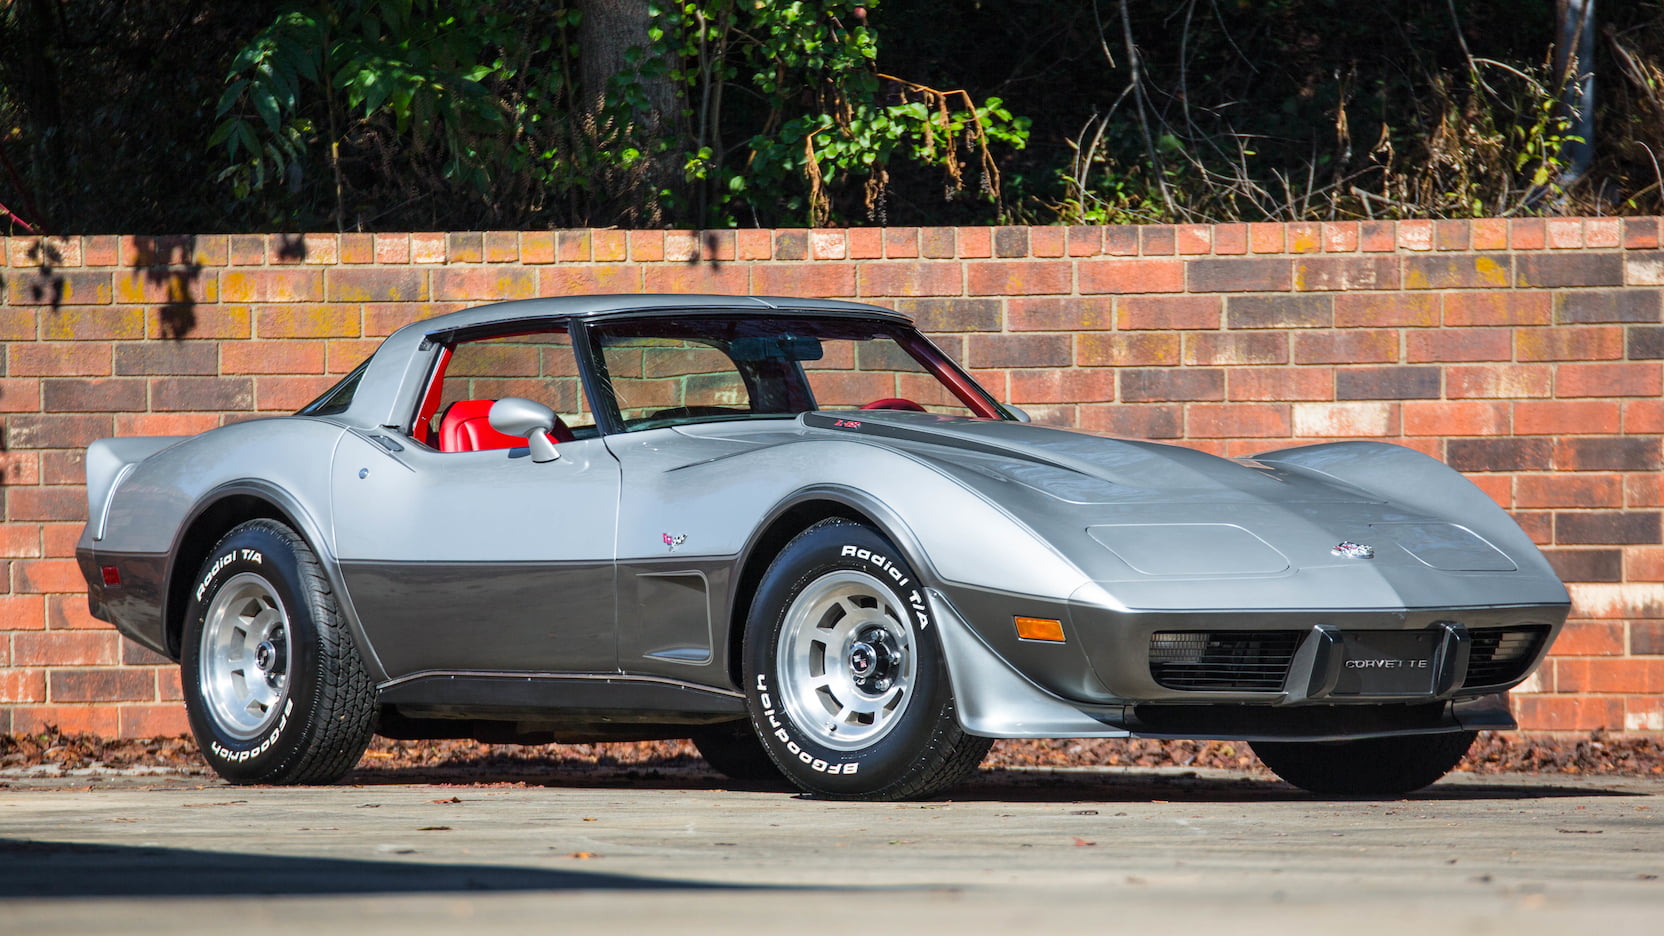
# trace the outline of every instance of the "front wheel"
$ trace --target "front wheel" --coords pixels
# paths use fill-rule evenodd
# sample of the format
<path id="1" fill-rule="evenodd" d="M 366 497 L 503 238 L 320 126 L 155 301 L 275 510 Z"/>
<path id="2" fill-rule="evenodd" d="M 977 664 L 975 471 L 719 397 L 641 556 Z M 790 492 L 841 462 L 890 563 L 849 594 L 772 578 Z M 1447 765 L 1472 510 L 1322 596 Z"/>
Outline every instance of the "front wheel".
<path id="1" fill-rule="evenodd" d="M 993 742 L 966 734 L 958 724 L 949 679 L 920 582 L 901 552 L 873 529 L 851 521 L 832 519 L 814 525 L 791 541 L 774 560 L 761 582 L 748 618 L 743 651 L 745 687 L 753 725 L 766 751 L 786 777 L 806 792 L 831 798 L 893 800 L 928 797 L 949 788 L 973 771 Z"/>
<path id="2" fill-rule="evenodd" d="M 373 730 L 376 694 L 349 634 L 340 621 L 329 583 L 314 553 L 296 532 L 280 522 L 262 519 L 239 524 L 216 544 L 195 580 L 188 605 L 182 657 L 182 682 L 189 720 L 204 757 L 218 774 L 234 783 L 300 784 L 333 782 L 352 768 L 363 754 Z"/>
<path id="3" fill-rule="evenodd" d="M 1432 784 L 1458 765 L 1477 736 L 1476 732 L 1464 731 L 1425 735 L 1409 735 L 1336 742 L 1251 742 L 1255 754 L 1282 779 L 1309 792 L 1331 795 L 1394 795 L 1412 792 Z"/>

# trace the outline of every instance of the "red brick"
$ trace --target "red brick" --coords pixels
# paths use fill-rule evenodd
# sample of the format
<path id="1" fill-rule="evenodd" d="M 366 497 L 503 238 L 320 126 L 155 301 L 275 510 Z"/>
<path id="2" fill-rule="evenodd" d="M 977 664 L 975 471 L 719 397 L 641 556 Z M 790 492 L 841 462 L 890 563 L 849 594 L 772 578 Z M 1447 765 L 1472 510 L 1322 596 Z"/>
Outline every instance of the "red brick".
<path id="1" fill-rule="evenodd" d="M 143 309 L 126 306 L 109 307 L 67 307 L 40 317 L 39 339 L 45 341 L 134 340 L 144 338 L 146 333 L 146 316 Z"/>
<path id="2" fill-rule="evenodd" d="M 1285 367 L 1281 368 L 1233 368 L 1228 372 L 1229 400 L 1234 401 L 1325 401 L 1334 399 L 1334 378 L 1332 369 L 1313 367 Z"/>
<path id="3" fill-rule="evenodd" d="M 908 261 L 861 263 L 858 274 L 860 296 L 955 296 L 963 293 L 961 264 L 950 262 Z"/>
<path id="4" fill-rule="evenodd" d="M 1292 265 L 1290 261 L 1278 259 L 1195 259 L 1186 262 L 1188 288 L 1195 292 L 1278 292 L 1290 290 L 1292 283 Z"/>
<path id="5" fill-rule="evenodd" d="M 998 258 L 1027 258 L 1029 254 L 1029 228 L 1020 226 L 1000 226 L 993 229 L 993 255 Z"/>
<path id="6" fill-rule="evenodd" d="M 116 266 L 123 265 L 120 248 L 120 238 L 112 235 L 95 235 L 82 238 L 83 261 L 86 266 L 93 267 Z M 0 255 L 0 266 L 5 266 L 5 257 Z"/>
<path id="7" fill-rule="evenodd" d="M 1522 729 L 1528 731 L 1585 731 L 1601 729 L 1617 730 L 1623 728 L 1624 700 L 1619 698 L 1516 695 L 1512 700 L 1516 717 Z"/>
<path id="8" fill-rule="evenodd" d="M 1003 299 L 955 298 L 899 300 L 895 310 L 911 317 L 920 330 L 934 334 L 1001 330 Z M 1073 302 L 1079 300 L 1024 300 L 1032 302 Z M 938 338 L 938 344 L 944 344 L 946 339 Z"/>
<path id="9" fill-rule="evenodd" d="M 1625 400 L 1622 404 L 1624 414 L 1622 432 L 1633 434 L 1640 433 L 1664 434 L 1664 401 L 1656 400 Z"/>
<path id="10" fill-rule="evenodd" d="M 1181 255 L 1208 254 L 1212 249 L 1211 240 L 1212 226 L 1203 224 L 1186 224 L 1177 226 L 1174 230 L 1177 253 Z"/>
<path id="11" fill-rule="evenodd" d="M 1565 361 L 1620 360 L 1624 355 L 1624 334 L 1621 328 L 1609 326 L 1573 326 L 1524 329 L 1515 330 L 1516 358 L 1521 361 Z"/>
<path id="12" fill-rule="evenodd" d="M 7 519 L 12 522 L 62 521 L 85 522 L 87 509 L 85 490 L 79 486 L 42 486 L 11 489 L 7 494 L 6 502 Z M 26 563 L 18 567 L 23 573 L 33 576 L 32 580 L 38 584 L 60 582 L 54 576 L 32 571 Z M 46 590 L 39 588 L 23 588 L 24 592 Z M 76 588 L 81 587 L 77 578 Z"/>
<path id="13" fill-rule="evenodd" d="M 1419 436 L 1491 436 L 1506 435 L 1510 430 L 1510 404 L 1505 402 L 1465 401 L 1430 401 L 1406 401 L 1402 410 L 1403 428 L 1406 435 Z"/>
<path id="14" fill-rule="evenodd" d="M 1066 367 L 1072 364 L 1071 337 L 1067 335 L 1033 334 L 1021 335 L 996 335 L 976 334 L 969 337 L 966 356 L 966 366 L 979 368 L 990 367 L 1013 368 L 1040 367 Z"/>
<path id="15" fill-rule="evenodd" d="M 1406 361 L 1410 363 L 1508 361 L 1513 357 L 1512 332 L 1504 329 L 1446 329 L 1409 332 L 1406 337 Z"/>
<path id="16" fill-rule="evenodd" d="M 1446 460 L 1450 467 L 1463 472 L 1522 471 L 1547 471 L 1552 469 L 1553 453 L 1551 441 L 1544 439 L 1514 438 L 1473 438 L 1469 439 L 1451 439 L 1447 446 Z"/>
<path id="17" fill-rule="evenodd" d="M 253 401 L 251 381 L 245 377 L 179 377 L 175 378 L 151 378 L 150 397 L 152 410 L 158 412 L 228 411 L 242 411 L 250 409 Z"/>
<path id="18" fill-rule="evenodd" d="M 885 255 L 884 243 L 887 229 L 879 228 L 852 228 L 846 231 L 848 255 L 849 259 L 878 259 Z M 744 256 L 744 241 L 743 232 L 738 232 L 737 249 L 741 251 L 740 259 L 755 259 Z M 910 257 L 917 257 L 917 228 L 908 228 L 913 237 L 913 252 Z"/>
<path id="19" fill-rule="evenodd" d="M 1115 371 L 1105 368 L 1042 368 L 1015 370 L 1010 375 L 1009 395 L 1011 400 L 1019 405 L 1039 403 L 1109 402 L 1115 400 Z"/>
<path id="20" fill-rule="evenodd" d="M 620 230 L 596 230 L 591 232 L 592 258 L 595 262 L 617 263 L 628 261 L 628 241 L 627 232 Z M 749 257 L 745 259 L 756 259 Z"/>
<path id="21" fill-rule="evenodd" d="M 0 413 L 40 412 L 42 407 L 41 396 L 42 379 L 36 378 L 24 378 L 14 379 L 0 378 Z"/>
<path id="22" fill-rule="evenodd" d="M 67 734 L 85 733 L 107 738 L 115 737 L 119 730 L 119 717 L 116 708 L 74 704 L 70 705 L 23 705 L 12 708 L 12 731 L 19 734 L 39 733 L 54 729 Z"/>
<path id="23" fill-rule="evenodd" d="M 447 268 L 434 271 L 432 275 L 432 291 L 434 299 L 465 301 L 497 301 L 532 298 L 537 295 L 537 272 L 525 269 L 487 267 L 483 268 Z M 388 293 L 365 297 L 364 301 L 404 301 L 413 297 L 402 294 Z"/>
<path id="24" fill-rule="evenodd" d="M 176 704 L 124 705 L 116 708 L 119 718 L 118 737 L 126 739 L 145 739 L 182 737 L 190 734 L 190 728 L 184 705 Z"/>
<path id="25" fill-rule="evenodd" d="M 1122 404 L 1080 407 L 1079 425 L 1082 430 L 1115 436 L 1142 439 L 1178 439 L 1184 436 L 1183 406 L 1170 404 Z"/>
<path id="26" fill-rule="evenodd" d="M 577 265 L 562 264 L 539 269 L 538 295 L 545 296 L 590 295 L 618 293 L 641 293 L 644 285 L 643 267 L 635 264 Z"/>
<path id="27" fill-rule="evenodd" d="M 1306 294 L 1302 295 L 1233 296 L 1226 299 L 1226 319 L 1228 327 L 1234 329 L 1296 328 L 1328 328 L 1333 322 L 1333 297 L 1329 295 Z"/>
<path id="28" fill-rule="evenodd" d="M 1549 325 L 1552 320 L 1552 296 L 1545 292 L 1472 292 L 1447 294 L 1444 298 L 1444 324 L 1448 326 L 1502 326 Z"/>
<path id="29" fill-rule="evenodd" d="M 1128 368 L 1119 371 L 1120 399 L 1124 403 L 1158 402 L 1219 401 L 1224 400 L 1224 370 L 1212 368 L 1143 369 Z"/>
<path id="30" fill-rule="evenodd" d="M 991 236 L 990 229 L 985 227 L 958 227 L 956 233 L 957 255 L 963 259 L 982 259 L 991 257 Z"/>
<path id="31" fill-rule="evenodd" d="M 228 241 L 228 264 L 235 266 L 256 266 L 264 264 L 266 254 L 265 237 L 261 235 L 231 235 Z"/>
<path id="32" fill-rule="evenodd" d="M 83 485 L 85 477 L 85 452 L 77 449 L 47 451 L 39 453 L 40 470 L 38 483 L 48 485 Z"/>
<path id="33" fill-rule="evenodd" d="M 197 339 L 247 339 L 252 335 L 250 309 L 246 306 L 206 306 L 198 305 L 187 310 L 165 307 L 151 309 L 147 319 L 147 337 L 151 339 L 181 340 L 186 338 Z"/>
<path id="34" fill-rule="evenodd" d="M 1293 222 L 1286 225 L 1287 252 L 1298 254 L 1320 252 L 1323 247 L 1318 223 L 1302 222 Z"/>
<path id="35" fill-rule="evenodd" d="M 1251 252 L 1255 254 L 1276 253 L 1284 252 L 1285 225 L 1281 223 L 1265 222 L 1249 223 L 1249 243 Z"/>
<path id="36" fill-rule="evenodd" d="M 266 269 L 251 271 L 229 271 L 222 273 L 220 290 L 222 301 L 232 303 L 255 302 L 320 302 L 326 299 L 324 270 L 307 269 Z"/>
<path id="37" fill-rule="evenodd" d="M 966 292 L 972 295 L 1012 296 L 1025 295 L 1065 294 L 1072 291 L 1073 264 L 1065 261 L 1003 261 L 966 264 Z M 1082 288 L 1084 293 L 1095 291 Z"/>
<path id="38" fill-rule="evenodd" d="M 45 671 L 40 669 L 0 669 L 0 703 L 40 703 L 47 701 Z"/>
<path id="39" fill-rule="evenodd" d="M 1441 370 L 1436 367 L 1410 367 L 1401 365 L 1385 367 L 1361 367 L 1336 369 L 1336 400 L 1387 400 L 1438 399 L 1441 395 Z"/>
<path id="40" fill-rule="evenodd" d="M 80 630 L 107 631 L 111 625 L 92 617 L 84 593 L 79 593 L 46 595 L 45 616 L 48 631 Z"/>
<path id="41" fill-rule="evenodd" d="M 1664 467 L 1658 438 L 1582 437 L 1558 438 L 1555 442 L 1555 468 L 1565 471 L 1656 471 Z"/>
<path id="42" fill-rule="evenodd" d="M 920 255 L 929 259 L 951 259 L 957 256 L 956 229 L 949 227 L 930 227 L 919 229 Z"/>
<path id="43" fill-rule="evenodd" d="M 1559 435 L 1609 433 L 1621 432 L 1620 403 L 1612 401 L 1588 401 L 1550 400 L 1546 401 L 1521 401 L 1513 404 L 1514 420 L 1514 433 L 1522 435 Z"/>
<path id="44" fill-rule="evenodd" d="M 1157 296 L 1153 297 L 1129 297 L 1117 299 L 1117 328 L 1128 330 L 1210 329 L 1217 329 L 1221 323 L 1223 300 L 1216 296 Z"/>
<path id="45" fill-rule="evenodd" d="M 12 634 L 12 666 L 102 665 L 113 665 L 118 662 L 120 636 L 112 629 L 102 631 L 38 632 L 20 632 Z"/>
<path id="46" fill-rule="evenodd" d="M 1121 334 L 1092 333 L 1079 335 L 1076 345 L 1076 363 L 1082 366 L 1139 366 L 1180 364 L 1181 338 L 1173 333 L 1145 333 Z"/>
<path id="47" fill-rule="evenodd" d="M 1554 570 L 1555 574 L 1565 582 L 1594 583 L 1615 583 L 1623 580 L 1623 549 L 1554 549 L 1543 551 Z M 1581 649 L 1574 646 L 1568 648 L 1567 632 L 1574 629 L 1569 625 L 1554 645 L 1556 650 L 1571 655 L 1578 655 Z M 1589 628 L 1579 628 L 1586 636 L 1590 631 L 1603 628 L 1617 630 L 1617 653 L 1622 653 L 1623 639 L 1621 626 L 1599 624 Z"/>
<path id="48" fill-rule="evenodd" d="M 810 264 L 755 264 L 750 267 L 751 279 L 750 291 L 752 295 L 814 297 L 853 297 L 856 293 L 856 263 L 821 262 Z"/>
<path id="49" fill-rule="evenodd" d="M 138 413 L 134 414 L 117 414 L 115 421 L 115 434 L 119 436 L 140 435 L 195 435 L 221 425 L 220 415 L 213 413 Z"/>
<path id="50" fill-rule="evenodd" d="M 1014 298 L 1009 301 L 1009 327 L 1015 331 L 1088 331 L 1109 330 L 1116 326 L 1115 301 L 1108 297 L 1091 298 Z"/>
<path id="51" fill-rule="evenodd" d="M 330 301 L 338 303 L 424 301 L 429 298 L 428 275 L 425 271 L 406 268 L 386 269 L 334 269 L 327 271 L 327 293 Z"/>
<path id="52" fill-rule="evenodd" d="M 335 384 L 337 378 L 330 376 L 313 377 L 297 376 L 262 376 L 255 379 L 254 398 L 255 404 L 253 408 L 261 412 L 293 412 L 319 396 Z"/>
<path id="53" fill-rule="evenodd" d="M 1440 220 L 1434 222 L 1434 247 L 1440 251 L 1463 251 L 1471 249 L 1472 240 L 1470 223 L 1466 220 Z"/>
<path id="54" fill-rule="evenodd" d="M 115 346 L 114 371 L 117 375 L 130 376 L 168 375 L 210 376 L 218 373 L 218 343 L 205 341 L 124 343 Z M 225 347 L 241 346 L 239 343 L 226 343 Z"/>
<path id="55" fill-rule="evenodd" d="M 1576 252 L 1561 254 L 1522 254 L 1518 256 L 1515 271 L 1515 285 L 1521 287 L 1591 287 L 1624 285 L 1624 260 L 1620 254 Z"/>
<path id="56" fill-rule="evenodd" d="M 1287 364 L 1289 359 L 1288 335 L 1276 332 L 1192 332 L 1184 336 L 1184 365 L 1250 365 Z"/>
<path id="57" fill-rule="evenodd" d="M 1331 253 L 1343 252 L 1348 253 L 1357 251 L 1359 247 L 1359 227 L 1357 222 L 1324 222 L 1322 226 L 1323 251 Z"/>
<path id="58" fill-rule="evenodd" d="M 35 449 L 83 448 L 95 440 L 112 434 L 113 422 L 109 415 L 87 414 L 20 414 L 7 417 L 5 442 L 8 449 L 13 451 Z"/>
<path id="59" fill-rule="evenodd" d="M 76 512 L 79 516 L 64 519 L 70 522 L 47 522 L 42 524 L 44 555 L 51 558 L 74 558 L 77 544 L 85 522 L 85 506 L 77 506 Z M 78 474 L 68 489 L 78 496 L 83 505 L 85 500 L 83 476 Z"/>
<path id="60" fill-rule="evenodd" d="M 660 230 L 630 230 L 628 234 L 630 260 L 637 263 L 650 262 L 659 262 L 665 260 L 665 233 Z M 799 242 L 800 250 L 794 259 L 802 259 L 801 246 L 803 242 L 800 237 Z"/>
<path id="61" fill-rule="evenodd" d="M 1507 254 L 1462 254 L 1458 255 L 1436 255 L 1407 257 L 1404 262 L 1403 286 L 1407 289 L 1445 289 L 1504 288 L 1509 287 L 1510 259 Z"/>
<path id="62" fill-rule="evenodd" d="M 1655 249 L 1660 246 L 1659 219 L 1652 217 L 1623 219 L 1623 248 L 1628 249 Z"/>
<path id="63" fill-rule="evenodd" d="M 1430 294 L 1390 292 L 1344 294 L 1333 297 L 1334 322 L 1337 327 L 1435 327 L 1440 322 L 1440 305 L 1438 296 Z"/>
<path id="64" fill-rule="evenodd" d="M 41 556 L 41 530 L 38 524 L 0 523 L 0 558 L 32 558 Z"/>
<path id="65" fill-rule="evenodd" d="M 1176 252 L 1175 233 L 1174 228 L 1169 225 L 1146 225 L 1140 227 L 1140 253 L 1146 256 L 1171 256 Z"/>
<path id="66" fill-rule="evenodd" d="M 1398 358 L 1398 334 L 1391 331 L 1336 331 L 1295 334 L 1293 350 L 1295 364 L 1337 363 L 1343 364 L 1395 362 Z"/>
<path id="67" fill-rule="evenodd" d="M 1558 365 L 1555 377 L 1555 394 L 1560 397 L 1656 397 L 1664 390 L 1659 364 L 1625 363 L 1585 364 L 1567 363 Z"/>
<path id="68" fill-rule="evenodd" d="M 1512 508 L 1512 479 L 1504 475 L 1476 475 L 1467 479 L 1481 490 L 1499 506 L 1506 510 Z M 1426 452 L 1430 457 L 1443 459 L 1443 450 L 1435 450 Z M 1405 440 L 1407 444 L 1417 440 Z M 1436 439 L 1427 441 L 1436 443 Z"/>
<path id="69" fill-rule="evenodd" d="M 1629 475 L 1625 477 L 1626 505 L 1632 507 L 1655 507 L 1664 506 L 1664 478 L 1655 473 L 1649 473 L 1644 475 Z"/>
<path id="70" fill-rule="evenodd" d="M 346 233 L 340 236 L 339 252 L 341 264 L 367 264 L 375 261 L 374 242 L 374 235 L 367 233 Z"/>
<path id="71" fill-rule="evenodd" d="M 1103 229 L 1098 226 L 1077 225 L 1067 228 L 1067 256 L 1075 257 L 1097 256 L 1103 252 Z"/>
<path id="72" fill-rule="evenodd" d="M 1664 693 L 1664 660 L 1579 658 L 1559 658 L 1554 661 L 1557 689 L 1561 692 L 1638 693 Z"/>
<path id="73" fill-rule="evenodd" d="M 1139 232 L 1137 226 L 1127 225 L 1114 225 L 1103 228 L 1103 254 L 1113 256 L 1137 256 L 1139 247 Z"/>
<path id="74" fill-rule="evenodd" d="M 1581 219 L 1549 218 L 1545 220 L 1546 246 L 1551 249 L 1577 249 L 1583 247 L 1583 233 Z"/>
<path id="75" fill-rule="evenodd" d="M 315 341 L 290 340 L 240 343 L 226 343 L 221 346 L 221 363 L 223 374 L 324 374 L 325 346 Z"/>
<path id="76" fill-rule="evenodd" d="M 109 344 L 99 343 L 84 344 L 80 343 L 16 343 L 8 348 L 8 377 L 61 376 L 107 376 L 111 374 L 112 349 Z"/>
<path id="77" fill-rule="evenodd" d="M 1554 378 L 1552 366 L 1541 364 L 1495 364 L 1491 365 L 1453 366 L 1446 368 L 1446 397 L 1453 399 L 1480 398 L 1545 398 L 1550 396 Z"/>
<path id="78" fill-rule="evenodd" d="M 6 299 L 10 304 L 22 306 L 49 305 L 57 309 L 78 305 L 108 305 L 113 301 L 112 278 L 108 272 L 66 271 L 59 269 L 48 275 L 37 271 L 10 274 L 6 278 Z"/>
<path id="79" fill-rule="evenodd" d="M 1558 291 L 1554 293 L 1555 316 L 1558 321 L 1567 324 L 1606 322 L 1657 323 L 1661 318 L 1660 290 L 1629 287 L 1623 289 Z"/>
<path id="80" fill-rule="evenodd" d="M 45 626 L 44 611 L 44 596 L 36 594 L 0 594 L 0 631 L 43 630 Z M 4 645 L 5 641 L 0 639 L 0 645 Z"/>
<path id="81" fill-rule="evenodd" d="M 1184 273 L 1185 260 L 1123 260 L 1105 259 L 1078 261 L 1077 266 L 1080 293 L 1087 294 L 1179 293 L 1185 290 Z"/>
<path id="82" fill-rule="evenodd" d="M 100 669 L 54 669 L 48 672 L 48 690 L 54 703 L 76 702 L 150 701 L 155 699 L 155 676 L 149 669 L 104 668 Z"/>
<path id="83" fill-rule="evenodd" d="M 1186 437 L 1191 438 L 1280 438 L 1290 436 L 1292 429 L 1290 409 L 1287 404 L 1239 403 L 1191 403 L 1186 408 Z"/>
<path id="84" fill-rule="evenodd" d="M 1471 249 L 1482 251 L 1498 251 L 1508 249 L 1508 223 L 1506 219 L 1487 218 L 1471 220 Z"/>
<path id="85" fill-rule="evenodd" d="M 1213 253 L 1218 256 L 1245 255 L 1248 251 L 1248 225 L 1243 223 L 1214 224 L 1212 241 Z"/>
<path id="86" fill-rule="evenodd" d="M 1397 225 L 1397 244 L 1400 249 L 1411 251 L 1427 251 L 1433 249 L 1433 228 L 1431 220 L 1415 219 L 1400 221 Z"/>
<path id="87" fill-rule="evenodd" d="M 1561 545 L 1652 545 L 1661 543 L 1660 515 L 1658 511 L 1626 511 L 1605 510 L 1586 513 L 1556 513 L 1554 518 L 1555 542 Z"/>
<path id="88" fill-rule="evenodd" d="M 116 412 L 146 409 L 145 383 L 142 379 L 117 377 L 92 379 L 72 378 L 45 379 L 41 381 L 41 402 L 47 412 Z"/>
<path id="89" fill-rule="evenodd" d="M 1516 478 L 1514 492 L 1515 506 L 1522 508 L 1540 508 L 1573 507 L 1581 508 L 1622 507 L 1624 500 L 1621 479 L 1614 475 L 1562 474 L 1546 475 L 1523 475 Z"/>
<path id="90" fill-rule="evenodd" d="M 1385 402 L 1338 402 L 1334 403 L 1297 403 L 1293 405 L 1293 431 L 1296 436 L 1307 438 L 1348 437 L 1380 438 L 1399 434 L 1399 416 L 1396 404 Z"/>
<path id="91" fill-rule="evenodd" d="M 1056 258 L 1065 256 L 1065 228 L 1049 227 L 1030 227 L 1028 231 L 1030 256 L 1037 258 Z"/>
<path id="92" fill-rule="evenodd" d="M 1366 221 L 1359 224 L 1359 237 L 1360 247 L 1363 252 L 1372 253 L 1392 252 L 1396 250 L 1397 245 L 1394 221 Z"/>
<path id="93" fill-rule="evenodd" d="M 1395 289 L 1399 286 L 1399 258 L 1388 256 L 1365 256 L 1361 257 L 1311 257 L 1294 261 L 1294 289 L 1298 291 L 1319 291 Z"/>

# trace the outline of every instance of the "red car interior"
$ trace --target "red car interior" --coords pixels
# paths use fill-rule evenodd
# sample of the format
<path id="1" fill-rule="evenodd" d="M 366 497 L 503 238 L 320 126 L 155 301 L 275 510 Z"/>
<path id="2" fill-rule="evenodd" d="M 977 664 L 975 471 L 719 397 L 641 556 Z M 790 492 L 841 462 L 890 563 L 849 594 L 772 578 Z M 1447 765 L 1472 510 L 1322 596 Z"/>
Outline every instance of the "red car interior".
<path id="1" fill-rule="evenodd" d="M 463 452 L 513 448 L 526 445 L 524 438 L 503 434 L 491 427 L 488 420 L 490 408 L 495 401 L 487 399 L 457 401 L 447 407 L 440 421 L 438 447 L 441 452 Z M 554 427 L 549 434 L 557 443 L 571 441 L 574 437 L 569 427 L 556 414 Z"/>

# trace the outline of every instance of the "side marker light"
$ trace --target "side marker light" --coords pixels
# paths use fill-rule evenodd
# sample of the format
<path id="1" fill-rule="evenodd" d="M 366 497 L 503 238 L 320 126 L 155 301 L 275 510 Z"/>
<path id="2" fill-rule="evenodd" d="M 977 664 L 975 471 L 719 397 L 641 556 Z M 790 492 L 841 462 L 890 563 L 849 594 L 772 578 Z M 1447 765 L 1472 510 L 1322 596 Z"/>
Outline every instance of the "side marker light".
<path id="1" fill-rule="evenodd" d="M 103 583 L 107 586 L 121 586 L 121 579 L 118 567 L 106 565 L 101 567 L 101 572 Z"/>
<path id="2" fill-rule="evenodd" d="M 1017 633 L 1020 639 L 1053 642 L 1064 642 L 1065 638 L 1061 622 L 1057 620 L 1022 616 L 1014 616 L 1014 622 Z"/>

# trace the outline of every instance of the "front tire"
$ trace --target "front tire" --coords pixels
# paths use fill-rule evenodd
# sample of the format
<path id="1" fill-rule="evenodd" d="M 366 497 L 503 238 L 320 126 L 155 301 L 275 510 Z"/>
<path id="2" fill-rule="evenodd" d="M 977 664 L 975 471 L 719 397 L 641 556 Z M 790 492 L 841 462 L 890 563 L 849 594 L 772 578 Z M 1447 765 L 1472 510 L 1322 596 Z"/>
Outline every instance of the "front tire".
<path id="1" fill-rule="evenodd" d="M 1251 742 L 1255 754 L 1282 779 L 1309 792 L 1330 795 L 1397 795 L 1416 791 L 1434 783 L 1458 765 L 1478 735 L 1474 731 L 1422 735 L 1409 735 L 1336 742 Z"/>
<path id="2" fill-rule="evenodd" d="M 794 538 L 775 559 L 762 580 L 748 616 L 743 652 L 747 701 L 758 738 L 783 775 L 807 793 L 840 799 L 899 800 L 933 796 L 959 782 L 978 766 L 993 741 L 966 734 L 958 724 L 948 675 L 918 577 L 901 553 L 874 529 L 845 520 L 833 519 L 816 524 Z"/>
<path id="3" fill-rule="evenodd" d="M 214 546 L 197 577 L 187 608 L 182 659 L 182 682 L 189 721 L 204 756 L 214 770 L 231 783 L 299 784 L 335 782 L 357 763 L 367 746 L 374 726 L 375 691 L 349 634 L 341 623 L 330 585 L 313 551 L 295 531 L 278 521 L 259 519 L 236 526 Z"/>

